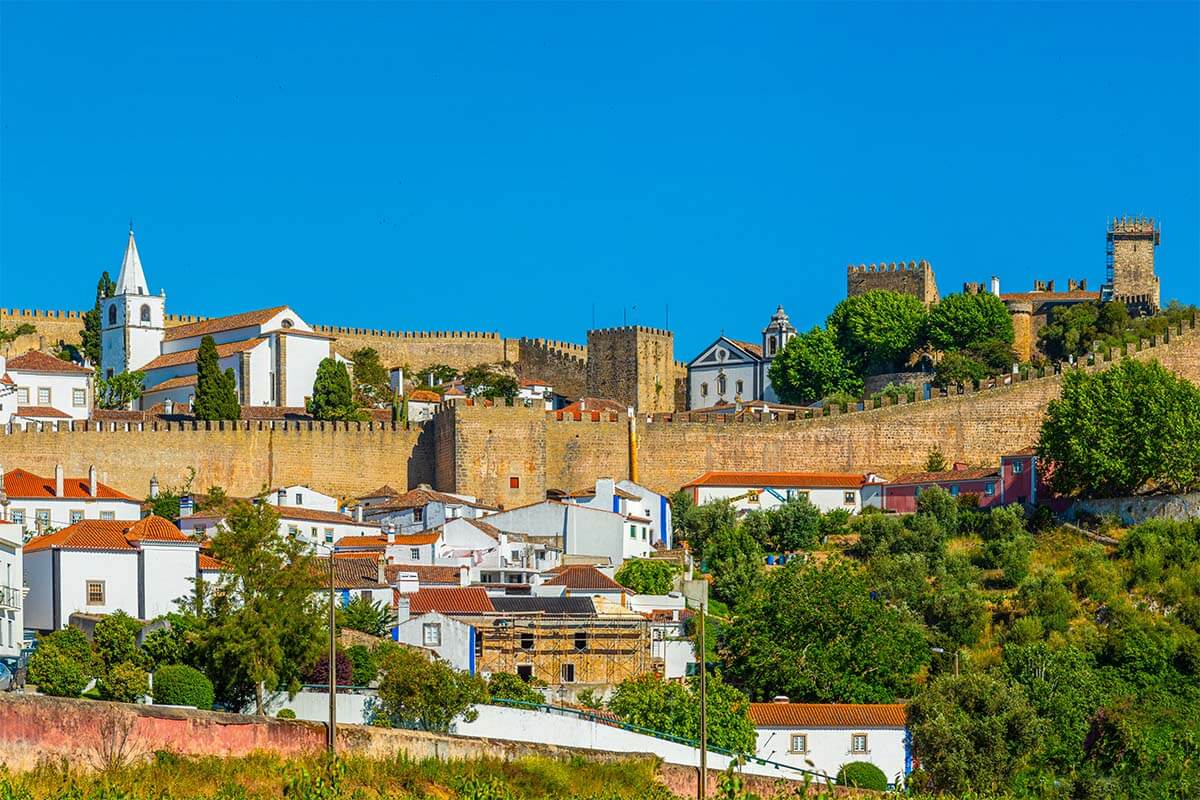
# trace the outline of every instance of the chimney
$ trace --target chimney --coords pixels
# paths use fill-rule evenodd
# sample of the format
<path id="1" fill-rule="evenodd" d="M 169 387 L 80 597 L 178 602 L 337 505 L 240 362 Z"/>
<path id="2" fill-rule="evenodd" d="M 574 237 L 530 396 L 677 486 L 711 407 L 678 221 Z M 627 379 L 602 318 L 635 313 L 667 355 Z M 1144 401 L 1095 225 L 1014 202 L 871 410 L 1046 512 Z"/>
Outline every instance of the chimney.
<path id="1" fill-rule="evenodd" d="M 89 496 L 94 498 L 98 496 L 98 485 L 96 467 L 93 465 L 89 467 L 88 479 L 89 481 Z"/>
<path id="2" fill-rule="evenodd" d="M 964 462 L 959 462 L 955 461 L 952 466 L 952 471 L 956 472 L 961 471 L 968 469 L 968 465 Z"/>
<path id="3" fill-rule="evenodd" d="M 172 415 L 174 410 L 174 401 L 170 398 L 164 399 L 164 409 L 163 411 L 164 415 Z"/>
<path id="4" fill-rule="evenodd" d="M 361 523 L 363 522 L 364 512 L 364 506 L 360 503 L 354 507 L 354 518 L 356 522 Z"/>
<path id="5" fill-rule="evenodd" d="M 286 488 L 282 487 L 277 491 L 277 506 L 282 507 L 286 506 L 287 502 L 287 495 Z"/>
<path id="6" fill-rule="evenodd" d="M 387 584 L 386 573 L 386 563 L 384 555 L 381 554 L 377 564 L 377 582 L 381 584 Z"/>
<path id="7" fill-rule="evenodd" d="M 470 584 L 470 575 L 469 568 L 463 565 L 460 569 L 460 587 L 468 587 Z"/>
<path id="8" fill-rule="evenodd" d="M 180 497 L 180 518 L 190 517 L 193 512 L 194 505 L 192 496 L 189 493 Z"/>
<path id="9" fill-rule="evenodd" d="M 410 600 L 408 596 L 400 595 L 396 601 L 397 609 L 397 624 L 399 625 L 408 621 L 411 617 L 410 604 Z"/>
<path id="10" fill-rule="evenodd" d="M 149 484 L 149 497 L 152 499 L 156 499 L 159 495 L 159 484 L 156 477 L 153 474 Z"/>
<path id="11" fill-rule="evenodd" d="M 55 496 L 60 498 L 64 496 L 64 471 L 61 464 L 56 464 L 55 469 Z"/>
<path id="12" fill-rule="evenodd" d="M 999 297 L 1000 295 L 1000 280 L 997 275 L 990 278 L 990 290 L 992 295 Z"/>
<path id="13" fill-rule="evenodd" d="M 789 697 L 785 695 L 777 695 L 772 698 L 772 703 L 785 704 L 790 703 Z"/>

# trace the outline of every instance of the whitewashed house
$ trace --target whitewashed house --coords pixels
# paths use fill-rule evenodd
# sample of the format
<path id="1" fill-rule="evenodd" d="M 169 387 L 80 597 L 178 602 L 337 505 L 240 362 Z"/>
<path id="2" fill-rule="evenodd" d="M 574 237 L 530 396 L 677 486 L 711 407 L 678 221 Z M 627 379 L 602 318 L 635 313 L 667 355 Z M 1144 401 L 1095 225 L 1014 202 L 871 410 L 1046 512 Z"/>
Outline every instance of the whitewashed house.
<path id="1" fill-rule="evenodd" d="M 644 523 L 648 529 L 651 543 L 670 549 L 672 527 L 671 506 L 668 498 L 626 479 L 616 483 L 612 478 L 598 478 L 594 487 L 574 491 L 566 494 L 561 498 L 564 502 L 612 511 L 626 516 L 631 522 Z"/>
<path id="2" fill-rule="evenodd" d="M 739 512 L 772 509 L 792 499 L 805 498 L 823 512 L 839 508 L 857 514 L 866 506 L 879 507 L 883 480 L 874 474 L 846 473 L 767 472 L 714 472 L 705 473 L 682 487 L 692 495 L 693 502 L 698 505 L 716 501 L 728 501 Z"/>
<path id="3" fill-rule="evenodd" d="M 56 465 L 54 477 L 48 478 L 20 469 L 4 472 L 1 467 L 3 491 L 7 510 L 4 515 L 8 521 L 20 525 L 27 535 L 60 529 L 83 520 L 100 520 L 135 521 L 141 517 L 141 502 L 97 480 L 97 472 L 93 466 L 86 477 L 66 476 L 61 465 Z"/>
<path id="4" fill-rule="evenodd" d="M 779 398 L 770 385 L 768 373 L 772 361 L 797 331 L 780 305 L 762 332 L 760 343 L 735 340 L 723 335 L 704 349 L 688 365 L 688 409 L 701 409 L 721 404 L 759 400 L 778 402 Z"/>
<path id="5" fill-rule="evenodd" d="M 843 764 L 856 761 L 872 763 L 882 771 L 892 785 L 902 782 L 912 769 L 911 748 L 906 726 L 906 710 L 904 704 L 848 704 L 792 703 L 781 697 L 778 702 L 750 704 L 749 716 L 757 734 L 755 757 L 824 773 L 833 779 Z"/>
<path id="6" fill-rule="evenodd" d="M 488 516 L 486 522 L 502 531 L 540 537 L 555 537 L 564 555 L 583 555 L 607 559 L 615 567 L 628 558 L 646 557 L 655 550 L 650 534 L 650 519 L 574 503 L 546 500 Z"/>
<path id="7" fill-rule="evenodd" d="M 0 656 L 18 656 L 22 650 L 24 629 L 23 552 L 24 533 L 21 526 L 5 521 L 0 515 Z"/>
<path id="8" fill-rule="evenodd" d="M 458 518 L 478 519 L 496 511 L 495 507 L 480 503 L 472 496 L 436 492 L 426 484 L 421 484 L 416 488 L 403 493 L 383 496 L 379 493 L 392 489 L 386 486 L 358 499 L 358 503 L 352 510 L 356 516 L 402 534 L 410 534 L 438 528 L 450 520 Z"/>
<path id="9" fill-rule="evenodd" d="M 140 370 L 145 373 L 142 409 L 167 401 L 191 404 L 195 393 L 198 349 L 203 337 L 210 334 L 215 341 L 221 372 L 232 368 L 240 405 L 302 407 L 311 392 L 319 362 L 331 355 L 331 337 L 316 332 L 287 305 L 167 327 L 165 316 L 165 293 L 151 295 L 131 229 L 114 296 L 101 302 L 101 371 L 106 378 L 125 371 Z"/>
<path id="10" fill-rule="evenodd" d="M 147 620 L 177 610 L 177 601 L 191 596 L 199 567 L 199 545 L 166 519 L 152 515 L 136 521 L 84 519 L 52 534 L 36 536 L 25 544 L 23 574 L 27 592 L 24 624 L 43 633 L 65 627 L 72 613 L 103 615 L 122 610 L 138 619 Z"/>
<path id="11" fill-rule="evenodd" d="M 91 414 L 93 398 L 92 369 L 56 357 L 36 350 L 30 350 L 24 354 L 7 360 L 0 355 L 0 424 L 24 425 L 31 422 L 62 422 L 87 419 Z"/>

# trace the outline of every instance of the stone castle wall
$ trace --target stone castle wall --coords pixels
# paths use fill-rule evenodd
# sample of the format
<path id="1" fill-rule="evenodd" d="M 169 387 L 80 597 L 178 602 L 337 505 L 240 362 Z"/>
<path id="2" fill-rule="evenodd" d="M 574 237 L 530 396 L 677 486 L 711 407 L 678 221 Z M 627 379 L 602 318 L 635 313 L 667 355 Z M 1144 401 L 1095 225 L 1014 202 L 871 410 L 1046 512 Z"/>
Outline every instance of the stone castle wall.
<path id="1" fill-rule="evenodd" d="M 860 295 L 872 290 L 887 290 L 915 296 L 927 306 L 939 302 L 940 299 L 932 267 L 926 260 L 908 262 L 850 265 L 847 269 L 847 296 Z"/>
<path id="2" fill-rule="evenodd" d="M 1108 229 L 1107 236 L 1112 248 L 1112 287 L 1114 298 L 1121 299 L 1145 297 L 1155 310 L 1160 304 L 1160 282 L 1155 273 L 1155 249 L 1161 239 L 1161 233 L 1153 219 L 1133 218 L 1113 219 Z"/>
<path id="3" fill-rule="evenodd" d="M 636 326 L 623 327 L 588 331 L 587 396 L 614 399 L 643 413 L 669 412 L 675 410 L 680 365 L 674 360 L 673 334 L 666 330 Z M 686 366 L 682 371 L 686 378 Z"/>

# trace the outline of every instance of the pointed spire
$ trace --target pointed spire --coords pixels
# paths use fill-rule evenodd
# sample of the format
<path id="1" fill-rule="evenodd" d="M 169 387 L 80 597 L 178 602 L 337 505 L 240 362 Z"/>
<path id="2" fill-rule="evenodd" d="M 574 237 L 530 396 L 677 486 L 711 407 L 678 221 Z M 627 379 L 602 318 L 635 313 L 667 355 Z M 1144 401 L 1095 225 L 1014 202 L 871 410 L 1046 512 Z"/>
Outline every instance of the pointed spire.
<path id="1" fill-rule="evenodd" d="M 131 220 L 128 242 L 115 291 L 115 295 L 135 294 L 148 295 L 147 283 L 137 249 Z"/>

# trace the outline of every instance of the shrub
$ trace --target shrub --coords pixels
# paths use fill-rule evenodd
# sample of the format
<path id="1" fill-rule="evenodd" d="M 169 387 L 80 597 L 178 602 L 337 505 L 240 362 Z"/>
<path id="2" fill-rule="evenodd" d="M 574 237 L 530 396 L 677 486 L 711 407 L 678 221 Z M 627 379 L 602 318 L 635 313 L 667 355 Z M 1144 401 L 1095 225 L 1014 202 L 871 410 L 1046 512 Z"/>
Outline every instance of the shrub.
<path id="1" fill-rule="evenodd" d="M 56 696 L 77 697 L 96 674 L 96 661 L 91 644 L 83 633 L 78 628 L 66 628 L 52 633 L 41 640 L 28 665 L 28 681 L 36 685 L 43 694 Z"/>
<path id="2" fill-rule="evenodd" d="M 330 678 L 328 664 L 328 653 L 326 652 L 320 655 L 304 674 L 304 683 L 328 686 Z M 349 656 L 343 650 L 336 650 L 336 680 L 339 687 L 352 685 L 353 669 L 353 664 Z"/>
<path id="3" fill-rule="evenodd" d="M 628 559 L 617 571 L 614 578 L 620 584 L 639 594 L 661 595 L 666 594 L 673 588 L 676 569 L 674 564 L 663 560 L 647 559 Z"/>
<path id="4" fill-rule="evenodd" d="M 168 665 L 159 668 L 154 674 L 153 687 L 153 699 L 156 704 L 192 706 L 201 709 L 211 709 L 214 701 L 214 690 L 212 682 L 200 671 L 185 665 Z"/>
<path id="5" fill-rule="evenodd" d="M 107 672 L 98 682 L 97 687 L 101 697 L 107 700 L 130 703 L 137 702 L 149 692 L 148 676 L 145 670 L 136 664 L 128 662 L 124 662 L 113 665 Z"/>
<path id="6" fill-rule="evenodd" d="M 114 613 L 106 616 L 96 624 L 93 636 L 96 653 L 107 669 L 123 663 L 140 664 L 145 658 L 145 654 L 139 649 L 137 638 L 143 625 L 125 612 L 119 610 Z"/>
<path id="7" fill-rule="evenodd" d="M 888 787 L 888 779 L 881 769 L 869 762 L 856 761 L 847 763 L 840 768 L 836 777 L 836 785 L 880 791 L 886 791 Z"/>
<path id="8" fill-rule="evenodd" d="M 283 708 L 278 711 L 276 715 L 276 719 L 297 719 L 295 711 L 289 708 Z"/>
<path id="9" fill-rule="evenodd" d="M 537 704 L 545 704 L 545 697 L 534 687 L 546 685 L 540 681 L 532 680 L 528 682 L 513 673 L 503 672 L 493 673 L 488 682 L 488 694 L 493 699 L 504 699 Z"/>
<path id="10" fill-rule="evenodd" d="M 376 657 L 365 645 L 356 644 L 346 648 L 346 654 L 352 665 L 352 683 L 356 686 L 368 686 L 375 680 L 378 674 L 378 663 Z"/>

